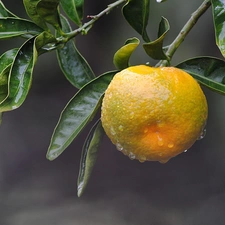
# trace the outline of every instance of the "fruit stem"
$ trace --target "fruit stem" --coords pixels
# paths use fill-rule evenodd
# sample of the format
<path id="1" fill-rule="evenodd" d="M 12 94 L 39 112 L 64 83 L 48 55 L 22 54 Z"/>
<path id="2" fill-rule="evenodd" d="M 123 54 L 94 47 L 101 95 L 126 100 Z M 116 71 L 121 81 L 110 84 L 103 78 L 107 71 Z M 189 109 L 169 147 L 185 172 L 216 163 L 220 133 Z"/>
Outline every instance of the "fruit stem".
<path id="1" fill-rule="evenodd" d="M 115 2 L 110 4 L 102 11 L 96 15 L 90 15 L 86 17 L 91 19 L 91 20 L 83 24 L 82 26 L 75 30 L 70 32 L 70 33 L 65 34 L 65 42 L 66 42 L 81 33 L 82 34 L 87 34 L 87 33 L 91 28 L 96 21 L 104 15 L 108 14 L 112 11 L 111 10 L 123 3 L 127 2 L 127 0 L 118 0 Z"/>
<path id="2" fill-rule="evenodd" d="M 175 39 L 171 44 L 166 52 L 166 54 L 169 60 L 162 60 L 155 66 L 157 67 L 168 66 L 172 57 L 176 51 L 177 49 L 184 40 L 187 35 L 197 22 L 200 17 L 204 14 L 211 5 L 211 0 L 204 0 L 204 1 L 195 12 L 193 12 L 190 18 L 186 23 L 179 33 L 177 37 Z"/>

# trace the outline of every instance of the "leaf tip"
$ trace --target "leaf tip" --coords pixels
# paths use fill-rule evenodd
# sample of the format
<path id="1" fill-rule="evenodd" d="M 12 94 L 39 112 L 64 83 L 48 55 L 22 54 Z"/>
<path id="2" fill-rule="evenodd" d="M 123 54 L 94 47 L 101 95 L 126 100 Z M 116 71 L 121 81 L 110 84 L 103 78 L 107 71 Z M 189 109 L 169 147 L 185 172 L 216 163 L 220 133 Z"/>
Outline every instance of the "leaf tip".
<path id="1" fill-rule="evenodd" d="M 52 161 L 58 157 L 60 155 L 56 152 L 48 150 L 47 155 L 46 153 L 46 158 L 50 161 Z"/>
<path id="2" fill-rule="evenodd" d="M 82 196 L 84 189 L 84 184 L 83 186 L 84 182 L 80 182 L 79 184 L 78 182 L 77 191 L 77 196 L 80 197 Z"/>

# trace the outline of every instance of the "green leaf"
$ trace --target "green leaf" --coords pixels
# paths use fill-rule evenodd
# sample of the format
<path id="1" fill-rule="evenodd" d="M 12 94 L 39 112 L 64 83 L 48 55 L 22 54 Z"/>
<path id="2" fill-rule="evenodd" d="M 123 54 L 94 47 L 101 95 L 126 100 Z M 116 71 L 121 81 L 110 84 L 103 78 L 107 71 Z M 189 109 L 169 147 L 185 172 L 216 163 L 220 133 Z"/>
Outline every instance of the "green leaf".
<path id="1" fill-rule="evenodd" d="M 34 46 L 35 40 L 35 36 L 24 43 L 20 49 L 18 51 L 12 64 L 9 75 L 8 88 L 8 94 L 6 98 L 0 105 L 0 112 L 8 111 L 13 110 L 19 107 L 24 101 L 25 100 L 29 90 L 31 83 L 33 68 L 36 61 L 37 54 L 35 49 Z"/>
<path id="2" fill-rule="evenodd" d="M 36 37 L 35 44 L 36 49 L 38 53 L 38 55 L 39 55 L 46 52 L 45 50 L 50 46 L 50 48 L 55 45 L 56 45 L 57 41 L 55 37 L 56 36 L 54 36 L 50 33 L 46 31 L 43 32 Z"/>
<path id="3" fill-rule="evenodd" d="M 66 43 L 64 47 L 62 48 L 57 49 L 57 55 L 59 64 L 61 69 L 65 76 L 71 84 L 79 89 L 80 88 L 90 81 L 95 78 L 95 76 L 93 72 L 87 62 L 82 56 L 77 49 L 73 40 L 71 40 Z M 61 17 L 61 21 L 64 33 L 65 32 L 70 32 L 71 28 L 68 22 L 65 17 Z"/>
<path id="4" fill-rule="evenodd" d="M 141 35 L 144 41 L 149 42 L 150 40 L 147 34 L 146 29 L 148 22 L 149 16 L 149 12 L 150 0 L 129 0 L 124 6 L 122 9 L 123 14 L 128 23 Z"/>
<path id="5" fill-rule="evenodd" d="M 83 129 L 93 117 L 96 113 L 100 105 L 103 95 L 109 84 L 111 80 L 117 71 L 113 71 L 104 74 L 98 77 L 87 84 L 81 89 L 77 93 L 69 102 L 64 109 L 61 114 L 57 125 L 53 133 L 49 148 L 47 153 L 47 157 L 49 160 L 53 160 L 59 156 L 71 143 L 76 137 Z"/>
<path id="6" fill-rule="evenodd" d="M 18 51 L 18 49 L 13 49 L 9 50 L 0 56 L 0 103 L 4 101 L 6 98 L 8 94 L 8 78 L 9 76 L 12 63 Z"/>
<path id="7" fill-rule="evenodd" d="M 88 183 L 94 166 L 96 162 L 97 157 L 101 141 L 105 133 L 104 131 L 100 120 L 98 120 L 94 126 L 93 126 L 88 135 L 86 139 L 82 150 L 81 157 L 79 174 L 77 184 L 77 194 L 79 198 L 83 193 Z"/>
<path id="8" fill-rule="evenodd" d="M 15 15 L 7 9 L 4 5 L 2 1 L 0 1 L 0 17 L 18 17 Z"/>
<path id="9" fill-rule="evenodd" d="M 83 25 L 82 24 L 81 21 L 83 17 L 84 11 L 84 0 L 60 0 L 61 5 L 63 9 L 67 15 L 73 22 L 79 26 Z"/>
<path id="10" fill-rule="evenodd" d="M 37 5 L 37 12 L 45 21 L 53 26 L 58 30 L 59 30 L 61 26 L 60 21 L 59 13 L 58 12 L 58 8 L 60 0 L 40 0 Z"/>
<path id="11" fill-rule="evenodd" d="M 218 46 L 223 56 L 225 57 L 225 31 L 224 33 L 225 27 L 225 1 L 223 0 L 211 0 L 212 4 L 212 9 L 214 25 L 216 41 L 216 43 Z"/>
<path id="12" fill-rule="evenodd" d="M 198 57 L 200 58 L 196 58 L 190 59 L 179 64 L 176 67 L 181 69 L 185 71 L 194 77 L 198 82 L 212 90 L 217 92 L 221 94 L 225 94 L 225 63 L 224 61 L 217 58 L 209 57 Z"/>
<path id="13" fill-rule="evenodd" d="M 122 47 L 115 53 L 113 61 L 116 68 L 121 70 L 127 68 L 129 65 L 129 61 L 130 57 L 135 49 L 136 49 L 140 42 L 139 39 L 135 38 L 131 38 L 126 41 L 123 47 Z"/>
<path id="14" fill-rule="evenodd" d="M 168 20 L 166 18 L 162 17 L 162 19 L 159 25 L 158 37 L 159 38 L 154 41 L 148 43 L 144 43 L 143 46 L 147 54 L 152 58 L 156 60 L 167 59 L 167 57 L 164 52 L 163 47 L 163 42 L 166 35 L 170 28 Z"/>
<path id="15" fill-rule="evenodd" d="M 35 24 L 32 22 L 27 20 L 16 18 L 0 18 L 0 25 L 1 23 L 0 30 L 0 40 L 3 39 L 13 38 L 15 37 L 22 36 L 28 38 L 29 38 L 38 34 L 42 32 L 43 30 Z"/>
<path id="16" fill-rule="evenodd" d="M 25 8 L 28 15 L 31 19 L 35 23 L 40 27 L 45 30 L 49 30 L 45 20 L 41 15 L 40 16 L 37 10 L 37 7 L 38 3 L 42 0 L 23 0 L 23 3 Z"/>
<path id="17" fill-rule="evenodd" d="M 16 55 L 18 51 L 18 48 L 14 48 L 16 49 L 12 49 L 7 51 L 0 56 L 0 72 L 4 70 L 9 65 L 13 62 L 14 58 Z"/>

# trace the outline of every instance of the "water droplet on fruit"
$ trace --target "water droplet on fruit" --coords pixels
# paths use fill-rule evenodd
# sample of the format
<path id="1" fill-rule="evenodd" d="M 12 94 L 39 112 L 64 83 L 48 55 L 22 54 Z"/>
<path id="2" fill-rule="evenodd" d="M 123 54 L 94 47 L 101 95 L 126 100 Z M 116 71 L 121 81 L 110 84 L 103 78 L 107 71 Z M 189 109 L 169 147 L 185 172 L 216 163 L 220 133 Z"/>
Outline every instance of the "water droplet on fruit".
<path id="1" fill-rule="evenodd" d="M 165 159 L 158 161 L 162 164 L 164 164 L 168 162 L 170 160 L 168 159 Z"/>
<path id="2" fill-rule="evenodd" d="M 206 133 L 206 128 L 204 128 L 201 133 L 199 137 L 198 136 L 197 140 L 201 140 L 205 137 Z"/>
<path id="3" fill-rule="evenodd" d="M 139 162 L 141 162 L 142 163 L 146 161 L 146 157 L 144 156 L 139 156 L 139 160 L 138 158 Z"/>
<path id="4" fill-rule="evenodd" d="M 123 126 L 121 125 L 117 128 L 121 131 L 123 131 Z"/>
<path id="5" fill-rule="evenodd" d="M 130 115 L 130 119 L 133 119 L 134 117 L 134 112 L 131 112 Z"/>
<path id="6" fill-rule="evenodd" d="M 116 143 L 116 147 L 118 149 L 116 150 L 123 151 L 123 147 L 120 143 Z"/>
<path id="7" fill-rule="evenodd" d="M 147 133 L 148 132 L 148 128 L 145 128 L 144 131 L 144 133 Z"/>
<path id="8" fill-rule="evenodd" d="M 168 148 L 173 148 L 174 146 L 174 144 L 173 143 L 169 143 L 168 146 Z"/>
<path id="9" fill-rule="evenodd" d="M 110 130 L 111 134 L 114 136 L 116 133 L 113 127 L 111 127 Z"/>
<path id="10" fill-rule="evenodd" d="M 185 153 L 189 150 L 185 149 L 187 150 L 184 150 L 184 154 Z"/>
<path id="11" fill-rule="evenodd" d="M 164 143 L 162 137 L 159 135 L 157 135 L 158 141 L 158 146 L 163 146 Z"/>
<path id="12" fill-rule="evenodd" d="M 131 151 L 128 156 L 131 160 L 134 160 L 135 158 L 135 156 Z"/>

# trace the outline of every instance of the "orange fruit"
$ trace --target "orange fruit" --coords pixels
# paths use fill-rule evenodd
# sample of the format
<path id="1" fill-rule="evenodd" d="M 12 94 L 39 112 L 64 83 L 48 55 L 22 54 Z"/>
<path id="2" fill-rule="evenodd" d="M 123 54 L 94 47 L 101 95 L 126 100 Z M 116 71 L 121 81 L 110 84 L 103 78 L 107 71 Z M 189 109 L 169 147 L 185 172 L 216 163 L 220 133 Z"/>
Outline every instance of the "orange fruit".
<path id="1" fill-rule="evenodd" d="M 164 163 L 173 157 L 189 149 L 203 134 L 208 114 L 207 102 L 204 94 L 201 88 L 194 78 L 187 73 L 179 69 L 172 67 L 166 67 L 156 68 L 142 65 L 127 68 L 116 74 L 109 85 L 104 95 L 101 112 L 101 118 L 103 127 L 107 135 L 116 146 L 119 151 L 133 159 L 137 159 L 142 162 L 146 161 L 157 161 Z"/>

